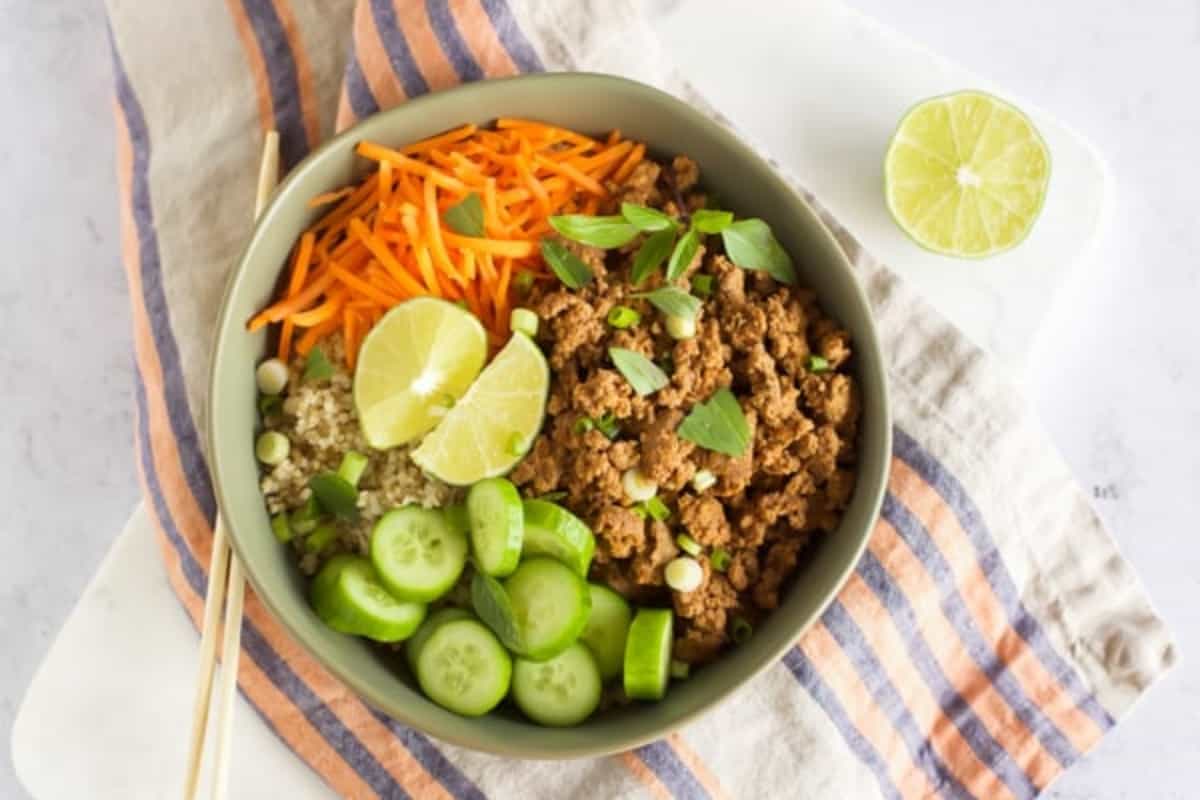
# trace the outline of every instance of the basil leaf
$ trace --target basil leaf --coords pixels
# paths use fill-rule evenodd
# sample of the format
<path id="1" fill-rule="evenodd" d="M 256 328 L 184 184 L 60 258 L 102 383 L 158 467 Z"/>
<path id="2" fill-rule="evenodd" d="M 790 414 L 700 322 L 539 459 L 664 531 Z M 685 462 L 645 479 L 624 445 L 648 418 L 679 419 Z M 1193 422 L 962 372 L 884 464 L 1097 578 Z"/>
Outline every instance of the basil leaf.
<path id="1" fill-rule="evenodd" d="M 553 228 L 566 238 L 588 245 L 604 249 L 616 248 L 628 243 L 638 234 L 638 229 L 620 216 L 561 215 L 549 217 L 549 221 Z"/>
<path id="2" fill-rule="evenodd" d="M 710 209 L 700 209 L 691 214 L 692 227 L 705 234 L 716 234 L 721 232 L 733 223 L 734 217 L 733 212 Z"/>
<path id="3" fill-rule="evenodd" d="M 638 285 L 656 271 L 670 253 L 674 243 L 675 233 L 671 228 L 651 234 L 645 239 L 635 256 L 631 272 L 631 279 L 634 285 Z"/>
<path id="4" fill-rule="evenodd" d="M 471 192 L 462 201 L 446 210 L 444 217 L 445 222 L 452 230 L 461 235 L 472 237 L 483 237 L 485 233 L 483 202 L 477 193 Z"/>
<path id="5" fill-rule="evenodd" d="M 687 292 L 675 287 L 664 287 L 650 292 L 636 294 L 632 297 L 645 298 L 657 308 L 666 314 L 688 319 L 693 319 L 701 306 L 701 301 Z"/>
<path id="6" fill-rule="evenodd" d="M 630 384 L 638 395 L 645 396 L 666 386 L 669 382 L 667 375 L 654 363 L 638 352 L 618 347 L 610 347 L 608 351 L 613 363 Z"/>
<path id="7" fill-rule="evenodd" d="M 793 264 L 787 253 L 775 238 L 766 222 L 755 218 L 737 221 L 726 228 L 721 232 L 726 251 L 731 261 L 736 265 L 745 269 L 765 271 L 777 280 L 786 284 L 795 284 L 796 276 Z"/>
<path id="8" fill-rule="evenodd" d="M 732 456 L 741 456 L 745 451 L 750 439 L 749 428 L 738 401 L 729 389 L 723 387 L 713 394 L 706 403 L 697 404 L 682 422 L 677 430 L 677 435 L 706 449 Z"/>
<path id="9" fill-rule="evenodd" d="M 564 285 L 572 289 L 579 289 L 587 285 L 593 277 L 591 270 L 581 259 L 572 253 L 560 242 L 549 239 L 543 239 L 541 243 L 541 251 L 544 259 Z"/>
<path id="10" fill-rule="evenodd" d="M 312 380 L 325 380 L 331 378 L 334 373 L 334 368 L 320 347 L 315 347 L 309 352 L 303 377 L 305 381 Z"/>
<path id="11" fill-rule="evenodd" d="M 695 256 L 700 245 L 700 235 L 694 229 L 688 231 L 677 243 L 670 257 L 667 270 L 667 280 L 672 282 L 680 277 L 690 264 Z"/>
<path id="12" fill-rule="evenodd" d="M 665 213 L 659 210 L 636 204 L 626 202 L 621 204 L 621 212 L 624 219 L 641 231 L 650 232 L 672 229 L 676 227 L 674 219 Z"/>

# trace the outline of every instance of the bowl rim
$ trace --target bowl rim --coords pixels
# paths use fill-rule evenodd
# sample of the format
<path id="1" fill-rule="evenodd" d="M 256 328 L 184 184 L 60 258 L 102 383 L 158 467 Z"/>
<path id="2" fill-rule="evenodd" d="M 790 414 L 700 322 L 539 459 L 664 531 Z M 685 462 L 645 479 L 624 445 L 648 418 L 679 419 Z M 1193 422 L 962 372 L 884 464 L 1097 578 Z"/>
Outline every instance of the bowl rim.
<path id="1" fill-rule="evenodd" d="M 713 710 L 776 663 L 821 616 L 839 594 L 862 557 L 881 511 L 889 474 L 892 445 L 892 410 L 886 365 L 875 320 L 866 292 L 843 248 L 822 216 L 768 158 L 743 140 L 729 127 L 668 92 L 629 78 L 595 72 L 547 72 L 470 82 L 410 99 L 400 105 L 374 113 L 310 151 L 280 182 L 257 220 L 226 281 L 209 350 L 210 362 L 205 390 L 207 455 L 219 519 L 224 522 L 228 541 L 242 565 L 244 575 L 265 607 L 302 649 L 368 705 L 421 732 L 449 744 L 504 757 L 555 760 L 603 756 L 625 751 L 662 739 Z M 326 659 L 308 640 L 303 629 L 264 588 L 252 563 L 247 561 L 240 538 L 225 512 L 228 505 L 217 464 L 218 428 L 210 406 L 225 359 L 224 335 L 233 311 L 233 299 L 247 272 L 248 258 L 271 229 L 283 198 L 326 153 L 347 141 L 361 137 L 361 129 L 384 117 L 409 115 L 450 95 L 487 91 L 496 84 L 526 83 L 535 85 L 574 84 L 583 81 L 615 87 L 669 107 L 690 126 L 706 127 L 723 148 L 737 152 L 738 157 L 761 162 L 795 199 L 799 207 L 812 218 L 850 280 L 853 299 L 865 309 L 866 329 L 855 338 L 857 350 L 870 352 L 873 362 L 879 365 L 878 386 L 881 413 L 879 437 L 885 456 L 871 496 L 865 498 L 869 514 L 853 551 L 836 576 L 832 589 L 805 618 L 798 620 L 793 634 L 774 647 L 741 679 L 719 689 L 660 728 L 605 744 L 533 750 L 525 745 L 511 746 L 500 737 L 483 741 L 457 735 L 439 723 L 412 714 L 338 664 Z"/>

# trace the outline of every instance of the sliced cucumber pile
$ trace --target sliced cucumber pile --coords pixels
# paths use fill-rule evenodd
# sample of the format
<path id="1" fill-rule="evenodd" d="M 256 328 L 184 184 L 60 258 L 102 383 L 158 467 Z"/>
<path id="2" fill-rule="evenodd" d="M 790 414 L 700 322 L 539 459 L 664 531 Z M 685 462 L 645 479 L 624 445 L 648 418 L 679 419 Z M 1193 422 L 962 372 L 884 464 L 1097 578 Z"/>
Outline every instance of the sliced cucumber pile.
<path id="1" fill-rule="evenodd" d="M 503 477 L 482 480 L 472 486 L 468 493 L 467 506 L 471 542 L 477 568 L 487 576 L 506 577 L 516 569 L 521 556 L 525 522 L 523 505 L 516 487 Z"/>
<path id="2" fill-rule="evenodd" d="M 522 547 L 522 557 L 546 556 L 560 561 L 570 567 L 581 577 L 586 577 L 595 548 L 594 535 L 585 523 L 565 508 L 544 500 L 526 500 L 524 504 L 524 535 Z"/>
<path id="3" fill-rule="evenodd" d="M 664 696 L 670 677 L 673 613 L 668 609 L 632 609 L 622 596 L 606 586 L 585 582 L 596 543 L 589 527 L 565 508 L 543 500 L 522 500 L 514 485 L 503 478 L 490 478 L 471 487 L 465 504 L 437 510 L 408 506 L 389 511 L 373 526 L 368 557 L 342 554 L 328 559 L 311 585 L 311 602 L 318 616 L 334 630 L 388 643 L 404 641 L 407 662 L 423 692 L 441 707 L 466 716 L 479 716 L 497 707 L 511 691 L 516 706 L 533 721 L 546 726 L 576 726 L 599 707 L 604 683 L 621 679 L 626 694 L 632 699 L 657 700 Z M 475 567 L 470 584 L 471 610 L 448 606 L 427 614 L 427 603 L 445 604 L 469 559 Z"/>
<path id="4" fill-rule="evenodd" d="M 415 673 L 422 690 L 434 701 L 448 710 L 467 716 L 478 716 L 486 713 L 500 703 L 508 693 L 512 671 L 512 661 L 508 652 L 490 630 L 475 619 L 445 620 L 425 639 L 415 657 Z"/>
<path id="5" fill-rule="evenodd" d="M 621 595 L 606 586 L 589 584 L 591 611 L 580 639 L 591 651 L 604 681 L 611 680 L 622 674 L 627 637 L 632 615 L 629 605 Z"/>
<path id="6" fill-rule="evenodd" d="M 384 584 L 397 598 L 428 603 L 444 594 L 456 583 L 466 563 L 468 546 L 464 532 L 454 526 L 441 511 L 414 506 L 408 506 L 386 513 L 376 524 L 371 534 L 370 556 Z"/>
<path id="7" fill-rule="evenodd" d="M 376 641 L 388 643 L 403 641 L 412 635 L 425 618 L 427 608 L 423 604 L 401 601 L 388 592 L 380 582 L 371 561 L 360 556 L 338 555 L 327 561 L 314 580 L 311 589 L 311 601 L 318 616 L 330 627 L 339 632 L 363 636 Z"/>
<path id="8" fill-rule="evenodd" d="M 536 722 L 549 726 L 571 726 L 583 721 L 595 711 L 599 704 L 602 692 L 602 678 L 592 654 L 583 644 L 574 643 L 553 658 L 543 661 L 518 658 L 513 672 L 512 689 L 515 702 L 524 713 Z"/>

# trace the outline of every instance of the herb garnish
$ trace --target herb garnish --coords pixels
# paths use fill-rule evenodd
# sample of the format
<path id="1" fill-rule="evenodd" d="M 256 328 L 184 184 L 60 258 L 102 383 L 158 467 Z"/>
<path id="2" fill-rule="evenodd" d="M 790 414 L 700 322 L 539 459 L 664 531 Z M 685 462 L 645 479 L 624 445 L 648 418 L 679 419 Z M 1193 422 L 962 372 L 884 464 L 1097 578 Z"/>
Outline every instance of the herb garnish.
<path id="1" fill-rule="evenodd" d="M 631 279 L 634 286 L 638 285 L 658 269 L 671 252 L 675 238 L 675 230 L 667 229 L 652 234 L 646 238 L 635 255 L 631 273 Z"/>
<path id="2" fill-rule="evenodd" d="M 579 289 L 585 286 L 592 280 L 593 276 L 591 269 L 577 256 L 569 251 L 562 243 L 551 239 L 543 239 L 541 243 L 541 251 L 544 259 L 564 285 L 572 289 Z"/>
<path id="3" fill-rule="evenodd" d="M 696 405 L 677 429 L 677 435 L 706 449 L 732 456 L 739 456 L 744 453 L 750 438 L 749 428 L 738 401 L 728 388 L 718 389 L 706 402 Z"/>
<path id="4" fill-rule="evenodd" d="M 672 217 L 660 210 L 641 205 L 625 202 L 621 206 L 621 214 L 625 220 L 642 231 L 649 232 L 668 230 L 673 230 L 677 227 L 677 223 Z"/>
<path id="5" fill-rule="evenodd" d="M 613 363 L 630 384 L 637 394 L 643 396 L 648 395 L 666 386 L 669 382 L 668 376 L 656 365 L 644 356 L 635 351 L 617 347 L 610 347 L 608 351 Z"/>
<path id="6" fill-rule="evenodd" d="M 568 239 L 603 249 L 616 248 L 628 243 L 638 235 L 639 229 L 621 216 L 589 216 L 588 215 L 569 215 L 551 216 L 548 220 L 555 230 Z"/>
<path id="7" fill-rule="evenodd" d="M 446 224 L 454 231 L 464 236 L 475 237 L 483 237 L 485 233 L 483 202 L 477 193 L 471 192 L 462 201 L 446 210 L 444 217 Z"/>
<path id="8" fill-rule="evenodd" d="M 789 285 L 795 283 L 796 276 L 793 264 L 787 253 L 775 238 L 767 224 L 761 219 L 753 218 L 734 222 L 721 232 L 726 252 L 733 263 L 744 269 L 765 271 L 778 281 Z"/>
<path id="9" fill-rule="evenodd" d="M 701 301 L 696 297 L 676 287 L 668 286 L 649 292 L 635 294 L 633 297 L 646 299 L 665 314 L 671 315 L 687 319 L 693 319 L 701 306 Z"/>
<path id="10" fill-rule="evenodd" d="M 334 368 L 320 347 L 315 347 L 309 352 L 303 377 L 305 381 L 312 380 L 326 380 L 332 377 L 334 373 Z"/>
<path id="11" fill-rule="evenodd" d="M 677 242 L 669 260 L 667 270 L 667 280 L 672 282 L 679 278 L 690 265 L 695 257 L 700 245 L 700 234 L 694 229 L 690 229 Z"/>

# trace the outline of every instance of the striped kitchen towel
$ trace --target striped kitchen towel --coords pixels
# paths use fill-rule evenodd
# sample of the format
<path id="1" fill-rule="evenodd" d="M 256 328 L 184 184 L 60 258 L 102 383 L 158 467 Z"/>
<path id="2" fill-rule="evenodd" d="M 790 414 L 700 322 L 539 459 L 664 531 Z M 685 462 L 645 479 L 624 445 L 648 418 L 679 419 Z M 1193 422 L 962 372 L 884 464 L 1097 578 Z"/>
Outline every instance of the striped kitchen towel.
<path id="1" fill-rule="evenodd" d="M 712 713 L 666 739 L 615 757 L 558 763 L 512 762 L 436 742 L 368 708 L 299 648 L 254 597 L 248 597 L 240 672 L 243 692 L 269 726 L 340 795 L 357 798 L 580 797 L 1026 798 L 1035 796 L 1090 749 L 1175 659 L 1171 641 L 1129 568 L 1014 391 L 986 358 L 827 215 L 869 292 L 889 358 L 896 430 L 891 485 L 868 551 L 835 603 L 785 657 Z M 113 44 L 124 260 L 131 293 L 137 365 L 137 460 L 172 585 L 195 623 L 201 619 L 216 508 L 199 436 L 210 336 L 226 276 L 247 236 L 261 129 L 279 129 L 287 168 L 336 129 L 416 95 L 472 80 L 542 70 L 581 69 L 624 74 L 704 103 L 665 62 L 632 0 L 199 0 L 182 4 L 108 0 Z"/>

